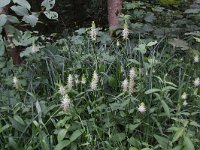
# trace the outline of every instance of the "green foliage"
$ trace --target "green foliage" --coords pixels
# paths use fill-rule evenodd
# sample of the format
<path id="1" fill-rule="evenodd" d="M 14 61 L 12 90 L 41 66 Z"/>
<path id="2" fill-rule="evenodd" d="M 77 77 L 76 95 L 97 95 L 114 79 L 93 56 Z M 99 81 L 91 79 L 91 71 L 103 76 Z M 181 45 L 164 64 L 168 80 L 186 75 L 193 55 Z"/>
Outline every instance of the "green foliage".
<path id="1" fill-rule="evenodd" d="M 2 25 L 11 35 L 11 43 L 3 34 L 0 38 L 0 143 L 1 149 L 40 149 L 45 150 L 54 149 L 58 150 L 67 149 L 75 150 L 80 149 L 118 149 L 141 150 L 169 150 L 182 149 L 189 150 L 200 149 L 199 130 L 200 126 L 199 115 L 200 100 L 199 91 L 199 82 L 198 78 L 200 73 L 199 63 L 200 37 L 199 31 L 188 32 L 174 38 L 172 33 L 156 35 L 154 31 L 162 25 L 155 23 L 158 16 L 155 12 L 143 13 L 138 7 L 148 8 L 142 3 L 125 3 L 128 15 L 122 16 L 122 21 L 127 21 L 129 35 L 127 39 L 122 39 L 120 30 L 117 38 L 110 38 L 108 33 L 98 27 L 94 30 L 97 36 L 95 40 L 91 40 L 91 28 L 81 28 L 75 31 L 72 36 L 64 33 L 61 35 L 53 34 L 49 36 L 41 34 L 35 31 L 30 31 L 26 27 L 23 31 L 20 25 L 24 25 L 23 21 L 33 26 L 39 21 L 36 19 L 39 14 L 30 13 L 29 5 L 20 1 L 14 1 L 18 11 L 22 17 L 5 15 L 6 23 L 2 20 Z M 23 63 L 19 65 L 13 65 L 12 61 L 8 55 L 13 43 L 16 47 L 27 47 L 19 54 L 23 59 Z M 51 12 L 55 1 L 45 0 L 42 4 L 44 11 Z M 135 16 L 129 12 L 137 7 L 137 17 L 141 19 L 140 23 L 133 23 Z M 155 27 L 151 30 L 138 29 L 144 22 Z M 25 10 L 26 14 L 22 15 L 18 8 Z M 123 83 L 127 79 L 128 85 Z M 0 5 L 6 6 L 9 2 Z M 186 27 L 186 31 L 191 30 Z"/>

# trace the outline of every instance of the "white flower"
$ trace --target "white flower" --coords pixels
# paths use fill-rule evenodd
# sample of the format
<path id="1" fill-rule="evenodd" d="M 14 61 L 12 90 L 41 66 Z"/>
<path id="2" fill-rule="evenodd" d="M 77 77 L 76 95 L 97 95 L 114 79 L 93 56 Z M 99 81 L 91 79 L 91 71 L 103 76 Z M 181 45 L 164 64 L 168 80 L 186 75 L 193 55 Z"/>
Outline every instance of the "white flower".
<path id="1" fill-rule="evenodd" d="M 64 95 L 61 103 L 61 107 L 62 106 L 64 111 L 67 111 L 68 107 L 69 109 L 70 103 L 70 99 L 68 95 L 65 95 L 65 97 Z"/>
<path id="2" fill-rule="evenodd" d="M 31 52 L 34 53 L 38 52 L 39 51 L 39 47 L 37 47 L 34 43 L 32 46 Z"/>
<path id="3" fill-rule="evenodd" d="M 183 102 L 183 106 L 189 105 L 188 104 L 186 100 Z"/>
<path id="4" fill-rule="evenodd" d="M 93 42 L 94 40 L 95 42 L 97 35 L 97 31 L 96 26 L 94 21 L 93 20 L 92 25 L 90 32 L 90 36 Z"/>
<path id="5" fill-rule="evenodd" d="M 139 105 L 138 110 L 139 112 L 144 113 L 146 110 L 145 104 L 143 102 Z"/>
<path id="6" fill-rule="evenodd" d="M 132 67 L 129 73 L 129 94 L 132 94 L 134 92 L 134 88 L 135 82 L 134 80 L 136 75 L 135 73 L 135 69 L 133 68 Z"/>
<path id="7" fill-rule="evenodd" d="M 129 84 L 127 79 L 125 79 L 122 83 L 122 88 L 123 92 L 127 92 L 128 90 L 128 84 Z"/>
<path id="8" fill-rule="evenodd" d="M 130 79 L 129 82 L 129 94 L 130 94 L 134 93 L 134 89 L 135 81 Z"/>
<path id="9" fill-rule="evenodd" d="M 67 87 L 68 91 L 71 91 L 73 86 L 73 78 L 71 74 L 69 74 L 67 82 Z"/>
<path id="10" fill-rule="evenodd" d="M 78 75 L 77 74 L 73 77 L 75 78 L 75 81 L 76 87 L 80 82 L 78 78 Z"/>
<path id="11" fill-rule="evenodd" d="M 194 62 L 197 63 L 199 62 L 199 56 L 197 55 L 195 56 L 194 57 Z"/>
<path id="12" fill-rule="evenodd" d="M 82 84 L 86 84 L 86 78 L 84 74 L 82 76 L 81 82 Z"/>
<path id="13" fill-rule="evenodd" d="M 133 68 L 132 67 L 129 73 L 130 80 L 131 79 L 133 79 L 133 81 L 136 76 L 135 69 Z"/>
<path id="14" fill-rule="evenodd" d="M 61 85 L 59 87 L 59 91 L 58 91 L 61 95 L 65 95 L 66 91 L 65 87 Z"/>
<path id="15" fill-rule="evenodd" d="M 119 40 L 118 39 L 116 44 L 118 48 L 120 45 Z"/>
<path id="16" fill-rule="evenodd" d="M 196 78 L 194 82 L 194 86 L 197 87 L 200 85 L 200 79 L 198 78 Z"/>
<path id="17" fill-rule="evenodd" d="M 19 81 L 15 75 L 13 78 L 13 84 L 16 89 L 20 88 L 19 87 Z"/>
<path id="18" fill-rule="evenodd" d="M 184 92 L 181 96 L 182 99 L 185 100 L 187 99 L 187 94 Z"/>
<path id="19" fill-rule="evenodd" d="M 96 71 L 94 71 L 92 81 L 90 86 L 92 90 L 96 90 L 97 89 L 98 77 L 98 73 L 97 75 Z"/>
<path id="20" fill-rule="evenodd" d="M 122 32 L 123 39 L 127 40 L 128 39 L 129 31 L 127 25 L 125 23 L 124 28 Z"/>

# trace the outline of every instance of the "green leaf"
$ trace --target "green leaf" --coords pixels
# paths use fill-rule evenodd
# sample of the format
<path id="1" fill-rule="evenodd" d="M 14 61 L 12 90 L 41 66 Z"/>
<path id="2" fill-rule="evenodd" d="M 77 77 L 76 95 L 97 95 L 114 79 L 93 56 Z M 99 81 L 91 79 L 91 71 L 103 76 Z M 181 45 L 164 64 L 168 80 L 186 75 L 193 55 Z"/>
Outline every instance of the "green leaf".
<path id="1" fill-rule="evenodd" d="M 41 105 L 37 99 L 36 105 L 36 109 L 38 114 L 38 118 L 41 123 L 42 121 L 42 110 Z"/>
<path id="2" fill-rule="evenodd" d="M 189 124 L 193 126 L 198 127 L 200 128 L 200 125 L 195 121 L 191 121 Z"/>
<path id="3" fill-rule="evenodd" d="M 182 145 L 178 145 L 172 149 L 170 150 L 183 150 L 183 149 Z"/>
<path id="4" fill-rule="evenodd" d="M 112 137 L 112 140 L 117 142 L 121 142 L 121 141 L 125 140 L 126 136 L 125 133 L 116 133 L 118 134 L 114 134 Z"/>
<path id="5" fill-rule="evenodd" d="M 37 24 L 38 20 L 38 18 L 36 16 L 32 15 L 25 15 L 22 20 L 27 23 L 31 25 L 33 27 Z"/>
<path id="6" fill-rule="evenodd" d="M 139 46 L 133 49 L 140 52 L 142 53 L 140 54 L 145 54 L 146 52 L 146 44 L 139 44 Z"/>
<path id="7" fill-rule="evenodd" d="M 197 41 L 195 42 L 199 42 L 200 44 L 200 38 L 195 37 L 193 38 Z"/>
<path id="8" fill-rule="evenodd" d="M 129 150 L 138 150 L 138 149 L 134 147 L 130 147 Z"/>
<path id="9" fill-rule="evenodd" d="M 156 135 L 154 135 L 155 138 L 162 148 L 165 149 L 169 146 L 169 140 L 166 138 Z"/>
<path id="10" fill-rule="evenodd" d="M 147 46 L 150 47 L 158 43 L 156 42 L 158 41 L 152 41 L 148 43 Z"/>
<path id="11" fill-rule="evenodd" d="M 133 132 L 133 130 L 134 130 L 142 123 L 139 123 L 135 124 L 128 124 L 127 126 L 130 131 Z"/>
<path id="12" fill-rule="evenodd" d="M 117 82 L 116 78 L 112 77 L 109 77 L 109 84 L 112 88 L 116 88 L 117 86 Z"/>
<path id="13" fill-rule="evenodd" d="M 0 69 L 4 68 L 6 64 L 6 59 L 4 57 L 0 57 Z"/>
<path id="14" fill-rule="evenodd" d="M 69 129 L 61 129 L 58 133 L 57 139 L 58 141 L 59 142 L 63 140 L 68 130 Z"/>
<path id="15" fill-rule="evenodd" d="M 16 14 L 20 16 L 24 16 L 29 14 L 27 9 L 21 6 L 17 6 L 15 5 L 10 8 L 16 13 Z"/>
<path id="16" fill-rule="evenodd" d="M 71 143 L 69 140 L 64 140 L 60 142 L 59 142 L 54 149 L 55 150 L 61 150 L 66 147 Z"/>
<path id="17" fill-rule="evenodd" d="M 9 147 L 12 147 L 12 149 L 17 150 L 19 150 L 19 148 L 17 144 L 13 138 L 14 137 L 9 137 L 9 144 L 8 142 Z"/>
<path id="18" fill-rule="evenodd" d="M 0 17 L 0 27 L 5 25 L 5 24 L 7 21 L 7 16 L 5 14 L 1 14 Z"/>
<path id="19" fill-rule="evenodd" d="M 17 17 L 11 15 L 7 15 L 7 20 L 12 23 L 20 23 L 20 22 Z"/>
<path id="20" fill-rule="evenodd" d="M 139 140 L 135 139 L 137 138 L 132 137 L 128 139 L 127 140 L 130 145 L 138 147 L 140 144 Z"/>
<path id="21" fill-rule="evenodd" d="M 195 150 L 194 146 L 190 138 L 186 136 L 184 136 L 184 148 L 187 150 Z"/>
<path id="22" fill-rule="evenodd" d="M 164 100 L 161 100 L 162 107 L 163 107 L 166 114 L 170 119 L 170 110 L 168 106 Z"/>
<path id="23" fill-rule="evenodd" d="M 78 137 L 82 135 L 83 131 L 84 130 L 78 130 L 74 131 L 70 138 L 70 142 L 71 142 L 75 141 Z"/>
<path id="24" fill-rule="evenodd" d="M 0 37 L 0 56 L 3 56 L 5 52 L 5 47 L 4 42 L 1 36 Z"/>
<path id="25" fill-rule="evenodd" d="M 39 101 L 37 101 L 36 104 L 37 113 L 40 114 L 42 111 Z"/>
<path id="26" fill-rule="evenodd" d="M 130 62 L 137 65 L 141 65 L 140 62 L 134 59 L 129 59 Z"/>
<path id="27" fill-rule="evenodd" d="M 21 117 L 17 115 L 15 115 L 14 118 L 16 121 L 25 126 L 25 123 Z"/>
<path id="28" fill-rule="evenodd" d="M 172 140 L 172 142 L 174 142 L 178 140 L 183 134 L 185 130 L 186 129 L 182 127 L 178 129 L 175 134 Z"/>
<path id="29" fill-rule="evenodd" d="M 156 18 L 154 14 L 155 13 L 148 12 L 147 13 L 144 19 L 146 22 L 153 23 Z"/>
<path id="30" fill-rule="evenodd" d="M 0 133 L 1 133 L 5 130 L 9 128 L 10 126 L 11 125 L 7 124 L 6 125 L 0 128 Z"/>
<path id="31" fill-rule="evenodd" d="M 57 20 L 58 18 L 58 13 L 54 11 L 44 11 L 44 15 L 45 14 L 47 18 L 52 19 L 53 19 Z"/>
<path id="32" fill-rule="evenodd" d="M 150 89 L 146 91 L 145 90 L 145 94 L 149 94 L 156 93 L 161 91 L 162 90 L 158 89 L 152 88 L 154 89 Z"/>
<path id="33" fill-rule="evenodd" d="M 32 52 L 31 48 L 29 47 L 27 48 L 23 51 L 20 53 L 20 57 L 22 57 L 29 56 Z"/>
<path id="34" fill-rule="evenodd" d="M 13 0 L 14 5 L 15 4 L 18 4 L 28 9 L 29 11 L 31 7 L 31 6 L 27 0 Z"/>
<path id="35" fill-rule="evenodd" d="M 10 0 L 1 0 L 0 3 L 0 8 L 2 8 L 10 3 Z"/>
<path id="36" fill-rule="evenodd" d="M 188 43 L 185 41 L 180 39 L 174 38 L 172 39 L 171 39 L 167 42 L 170 44 L 174 47 L 177 47 L 183 49 L 181 50 L 185 50 L 189 49 Z"/>
<path id="37" fill-rule="evenodd" d="M 53 8 L 55 4 L 55 0 L 44 0 L 41 5 L 42 6 L 43 6 L 47 9 L 45 10 L 49 10 Z"/>
<path id="38" fill-rule="evenodd" d="M 14 119 L 10 117 L 9 118 L 10 122 L 12 123 L 12 127 L 19 131 L 23 132 L 25 128 L 25 126 L 19 122 Z"/>

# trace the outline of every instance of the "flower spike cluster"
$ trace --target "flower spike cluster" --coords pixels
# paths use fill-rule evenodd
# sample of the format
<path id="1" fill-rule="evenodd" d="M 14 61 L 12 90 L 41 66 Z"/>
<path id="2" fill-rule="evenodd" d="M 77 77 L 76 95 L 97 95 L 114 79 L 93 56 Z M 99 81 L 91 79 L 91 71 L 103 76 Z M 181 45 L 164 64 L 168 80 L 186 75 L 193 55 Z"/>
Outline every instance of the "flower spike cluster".
<path id="1" fill-rule="evenodd" d="M 92 41 L 96 41 L 97 33 L 97 31 L 96 26 L 94 21 L 92 21 L 92 26 L 90 32 L 90 36 L 92 40 Z"/>
<path id="2" fill-rule="evenodd" d="M 97 86 L 99 78 L 97 73 L 95 72 L 97 71 L 94 71 L 91 84 L 90 86 L 92 90 L 96 90 L 97 88 Z"/>

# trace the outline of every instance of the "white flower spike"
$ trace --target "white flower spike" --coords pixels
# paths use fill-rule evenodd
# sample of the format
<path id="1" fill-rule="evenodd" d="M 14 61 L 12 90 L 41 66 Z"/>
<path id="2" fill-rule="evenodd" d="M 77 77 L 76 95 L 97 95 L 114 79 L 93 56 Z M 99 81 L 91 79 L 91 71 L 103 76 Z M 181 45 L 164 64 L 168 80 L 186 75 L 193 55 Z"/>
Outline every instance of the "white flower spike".
<path id="1" fill-rule="evenodd" d="M 181 99 L 186 100 L 187 98 L 187 94 L 185 92 L 181 95 Z"/>
<path id="2" fill-rule="evenodd" d="M 64 111 L 67 111 L 68 107 L 69 109 L 70 103 L 70 99 L 68 95 L 65 95 L 65 97 L 64 95 L 61 103 L 61 107 L 62 106 Z"/>
<path id="3" fill-rule="evenodd" d="M 17 89 L 19 89 L 19 81 L 15 75 L 13 78 L 13 86 Z"/>
<path id="4" fill-rule="evenodd" d="M 146 112 L 146 108 L 144 103 L 143 102 L 139 105 L 138 110 L 138 111 L 142 113 Z"/>
<path id="5" fill-rule="evenodd" d="M 73 84 L 73 76 L 70 74 L 69 74 L 67 82 L 67 90 L 70 91 L 72 90 Z"/>
<path id="6" fill-rule="evenodd" d="M 122 32 L 122 36 L 124 40 L 128 40 L 129 32 L 127 25 L 127 23 L 125 23 L 124 26 L 124 28 Z"/>
<path id="7" fill-rule="evenodd" d="M 199 62 L 199 57 L 200 56 L 196 55 L 194 57 L 194 62 L 197 63 Z"/>
<path id="8" fill-rule="evenodd" d="M 92 81 L 90 86 L 92 90 L 96 90 L 97 89 L 97 85 L 99 78 L 97 73 L 95 72 L 97 71 L 94 71 Z"/>
<path id="9" fill-rule="evenodd" d="M 96 26 L 94 21 L 92 21 L 92 26 L 90 32 L 90 36 L 92 40 L 92 41 L 96 41 L 97 33 L 97 31 Z"/>
<path id="10" fill-rule="evenodd" d="M 183 102 L 183 106 L 187 106 L 188 104 L 186 100 Z"/>
<path id="11" fill-rule="evenodd" d="M 59 91 L 58 91 L 63 97 L 66 93 L 66 90 L 64 86 L 60 85 L 59 87 Z"/>
<path id="12" fill-rule="evenodd" d="M 129 84 L 127 79 L 125 79 L 122 83 L 122 88 L 123 92 L 127 92 L 128 90 L 128 86 Z"/>
<path id="13" fill-rule="evenodd" d="M 200 79 L 198 78 L 197 77 L 194 81 L 194 86 L 197 87 L 200 85 Z"/>

